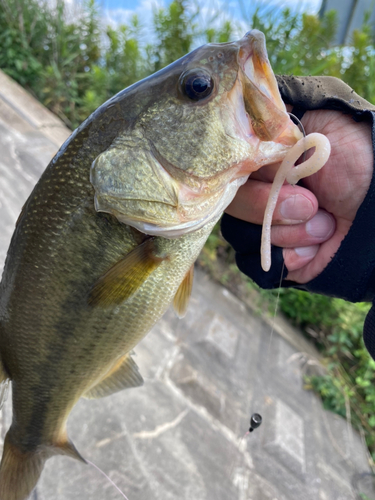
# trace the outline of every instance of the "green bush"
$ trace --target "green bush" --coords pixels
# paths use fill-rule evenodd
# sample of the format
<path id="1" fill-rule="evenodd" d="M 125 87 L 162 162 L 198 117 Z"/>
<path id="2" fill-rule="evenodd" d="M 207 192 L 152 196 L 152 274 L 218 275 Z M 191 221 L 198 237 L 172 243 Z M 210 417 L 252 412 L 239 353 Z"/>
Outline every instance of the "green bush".
<path id="1" fill-rule="evenodd" d="M 239 27 L 216 14 L 205 20 L 206 25 L 202 25 L 202 18 L 199 6 L 186 0 L 175 0 L 166 7 L 155 9 L 153 24 L 153 44 L 145 34 L 145 28 L 135 15 L 127 25 L 119 25 L 115 28 L 102 26 L 99 9 L 94 0 L 83 0 L 74 7 L 75 11 L 71 13 L 63 0 L 57 0 L 55 9 L 45 0 L 0 0 L 0 68 L 30 91 L 69 126 L 74 128 L 103 102 L 119 91 L 179 58 L 199 43 L 228 41 Z M 289 9 L 279 11 L 257 8 L 249 19 L 249 27 L 257 28 L 265 33 L 270 60 L 276 73 L 283 74 L 328 74 L 342 78 L 358 92 L 370 101 L 375 101 L 375 63 L 374 46 L 370 27 L 365 24 L 361 30 L 354 33 L 350 47 L 331 47 L 336 25 L 336 16 L 331 12 L 321 19 L 313 15 L 292 13 Z"/>
<path id="2" fill-rule="evenodd" d="M 80 101 L 90 83 L 90 72 L 101 56 L 99 19 L 94 0 L 88 2 L 80 7 L 73 20 L 67 21 L 69 13 L 64 0 L 57 0 L 56 6 L 53 10 L 47 2 L 34 0 L 0 0 L 0 68 L 29 90 L 70 127 L 78 126 Z"/>

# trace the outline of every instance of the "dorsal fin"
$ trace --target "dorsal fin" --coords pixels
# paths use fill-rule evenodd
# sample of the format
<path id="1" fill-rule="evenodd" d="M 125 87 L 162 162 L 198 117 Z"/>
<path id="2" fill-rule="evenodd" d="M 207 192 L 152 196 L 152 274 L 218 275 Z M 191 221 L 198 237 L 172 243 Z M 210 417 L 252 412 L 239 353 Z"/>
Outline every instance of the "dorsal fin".
<path id="1" fill-rule="evenodd" d="M 107 396 L 124 389 L 128 388 L 141 386 L 143 383 L 143 379 L 136 364 L 129 353 L 119 359 L 117 363 L 113 367 L 105 376 L 102 380 L 84 394 L 84 397 L 90 399 L 98 398 Z"/>
<path id="2" fill-rule="evenodd" d="M 121 304 L 135 293 L 148 277 L 160 264 L 165 259 L 154 255 L 154 237 L 147 239 L 135 248 L 107 271 L 104 275 L 99 278 L 92 288 L 90 294 L 88 301 L 90 305 L 95 306 L 107 307 Z"/>
<path id="3" fill-rule="evenodd" d="M 194 275 L 194 263 L 185 276 L 178 289 L 175 295 L 173 303 L 174 308 L 178 316 L 181 318 L 185 316 L 189 302 L 192 290 L 193 281 Z"/>

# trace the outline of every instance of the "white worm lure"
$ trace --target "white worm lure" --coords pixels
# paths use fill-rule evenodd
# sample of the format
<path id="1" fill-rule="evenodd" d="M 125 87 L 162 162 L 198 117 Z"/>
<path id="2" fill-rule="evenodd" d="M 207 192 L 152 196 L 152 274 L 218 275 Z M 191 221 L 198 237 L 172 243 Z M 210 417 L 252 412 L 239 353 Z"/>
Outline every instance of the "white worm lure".
<path id="1" fill-rule="evenodd" d="M 261 245 L 261 266 L 264 271 L 269 271 L 271 264 L 271 230 L 272 218 L 280 190 L 285 180 L 293 185 L 303 178 L 311 175 L 321 169 L 328 159 L 330 154 L 331 148 L 329 140 L 324 135 L 317 133 L 311 133 L 297 142 L 289 151 L 282 162 L 275 176 L 269 196 L 263 221 Z M 312 147 L 316 148 L 312 156 L 306 161 L 294 167 L 295 163 L 301 155 Z"/>

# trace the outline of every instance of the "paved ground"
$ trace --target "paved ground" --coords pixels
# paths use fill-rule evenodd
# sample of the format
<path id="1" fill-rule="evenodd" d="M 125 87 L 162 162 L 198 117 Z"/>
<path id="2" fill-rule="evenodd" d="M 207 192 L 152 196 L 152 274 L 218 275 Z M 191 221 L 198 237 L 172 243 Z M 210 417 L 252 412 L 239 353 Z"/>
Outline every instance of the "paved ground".
<path id="1" fill-rule="evenodd" d="M 223 288 L 212 282 L 203 273 L 197 273 L 190 307 L 186 317 L 179 321 L 170 310 L 137 348 L 135 359 L 145 380 L 145 386 L 95 401 L 81 400 L 73 411 L 69 423 L 69 434 L 82 455 L 106 471 L 131 500 L 336 500 L 375 499 L 365 447 L 357 433 L 342 419 L 323 410 L 321 403 L 312 393 L 303 390 L 303 360 L 313 360 L 316 354 L 306 341 L 282 319 L 277 319 L 272 336 L 269 318 L 260 318 Z M 24 201 L 50 158 L 69 133 L 60 122 L 0 72 L 0 267 L 2 266 L 15 221 Z M 122 497 L 95 469 L 60 456 L 49 460 L 33 498 L 40 500 L 114 500 Z M 254 412 L 262 413 L 264 424 L 255 432 L 242 438 L 248 429 L 250 415 Z M 2 439 L 11 420 L 11 408 L 8 400 L 0 419 L 0 434 Z"/>

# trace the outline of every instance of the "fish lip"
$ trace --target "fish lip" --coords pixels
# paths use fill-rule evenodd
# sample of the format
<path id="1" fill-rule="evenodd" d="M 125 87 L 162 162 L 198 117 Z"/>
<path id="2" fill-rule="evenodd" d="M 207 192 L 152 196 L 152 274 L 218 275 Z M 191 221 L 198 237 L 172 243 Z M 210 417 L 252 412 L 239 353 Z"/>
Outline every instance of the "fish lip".
<path id="1" fill-rule="evenodd" d="M 273 100 L 277 107 L 282 111 L 286 111 L 285 105 L 282 100 L 279 92 L 277 82 L 269 61 L 267 52 L 265 35 L 256 28 L 247 32 L 243 38 L 238 41 L 239 49 L 237 59 L 238 65 L 246 76 L 258 89 L 263 95 L 269 99 Z M 253 58 L 256 62 L 256 68 L 254 67 Z"/>
<path id="2" fill-rule="evenodd" d="M 300 138 L 294 129 L 295 125 L 291 121 L 281 97 L 276 79 L 268 58 L 264 34 L 257 30 L 250 30 L 238 43 L 237 63 L 239 68 L 238 73 L 238 79 L 242 87 L 243 101 L 251 130 L 261 141 L 284 142 L 293 144 Z"/>

